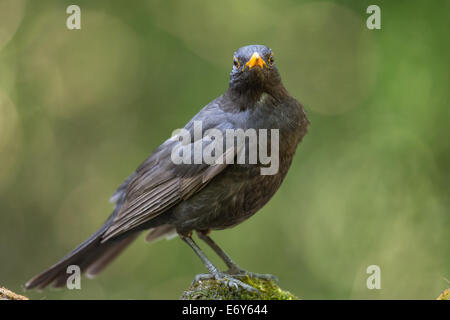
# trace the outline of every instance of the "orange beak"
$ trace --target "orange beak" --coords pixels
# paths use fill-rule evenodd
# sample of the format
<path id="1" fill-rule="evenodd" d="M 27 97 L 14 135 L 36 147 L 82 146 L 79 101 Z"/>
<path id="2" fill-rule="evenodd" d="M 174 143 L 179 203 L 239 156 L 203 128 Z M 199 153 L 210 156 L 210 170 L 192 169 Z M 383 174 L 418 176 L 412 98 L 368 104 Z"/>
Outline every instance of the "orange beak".
<path id="1" fill-rule="evenodd" d="M 251 69 L 255 66 L 259 66 L 260 68 L 267 67 L 267 66 L 266 62 L 262 59 L 258 52 L 254 52 L 254 53 L 251 58 L 245 65 L 243 71 L 248 67 L 250 69 Z"/>

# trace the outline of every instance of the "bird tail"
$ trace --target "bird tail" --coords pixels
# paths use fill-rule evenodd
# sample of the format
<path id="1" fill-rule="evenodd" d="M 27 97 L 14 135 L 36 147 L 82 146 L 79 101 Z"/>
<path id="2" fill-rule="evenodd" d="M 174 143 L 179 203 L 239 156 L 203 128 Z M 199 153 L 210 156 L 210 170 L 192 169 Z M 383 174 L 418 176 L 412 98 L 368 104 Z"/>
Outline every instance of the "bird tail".
<path id="1" fill-rule="evenodd" d="M 136 232 L 120 238 L 112 239 L 101 244 L 102 236 L 109 226 L 110 226 L 115 215 L 114 212 L 101 228 L 71 252 L 51 267 L 34 277 L 25 284 L 25 289 L 31 289 L 35 288 L 41 290 L 52 283 L 55 288 L 65 286 L 68 278 L 71 274 L 67 274 L 67 268 L 71 265 L 75 265 L 79 267 L 82 273 L 87 273 L 88 276 L 93 277 L 99 273 L 133 241 L 134 241 L 141 232 Z"/>

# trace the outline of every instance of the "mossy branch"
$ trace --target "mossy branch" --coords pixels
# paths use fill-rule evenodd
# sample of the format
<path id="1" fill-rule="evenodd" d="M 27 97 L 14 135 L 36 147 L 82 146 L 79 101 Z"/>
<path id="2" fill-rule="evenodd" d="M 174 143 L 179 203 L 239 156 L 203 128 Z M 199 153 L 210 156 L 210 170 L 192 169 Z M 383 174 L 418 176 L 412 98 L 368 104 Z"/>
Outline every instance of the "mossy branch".
<path id="1" fill-rule="evenodd" d="M 250 293 L 242 289 L 238 290 L 224 286 L 223 284 L 215 280 L 208 280 L 200 281 L 192 285 L 185 291 L 183 293 L 180 299 L 185 300 L 298 300 L 299 298 L 287 291 L 282 290 L 273 280 L 252 279 L 247 278 L 241 280 L 259 290 L 260 294 Z M 30 300 L 26 297 L 15 293 L 3 287 L 0 287 L 0 300 Z M 437 298 L 437 300 L 450 300 L 450 289 L 445 289 Z"/>
<path id="2" fill-rule="evenodd" d="M 287 291 L 281 289 L 274 280 L 270 280 L 256 279 L 248 277 L 239 280 L 257 289 L 260 293 L 252 293 L 242 289 L 231 288 L 216 280 L 205 280 L 199 281 L 191 285 L 188 289 L 184 291 L 180 298 L 183 300 L 299 300 L 299 298 Z"/>
<path id="3" fill-rule="evenodd" d="M 450 289 L 447 289 L 443 291 L 437 299 L 438 300 L 450 300 Z"/>
<path id="4" fill-rule="evenodd" d="M 28 300 L 28 298 L 24 296 L 17 294 L 3 287 L 0 287 L 0 300 Z"/>

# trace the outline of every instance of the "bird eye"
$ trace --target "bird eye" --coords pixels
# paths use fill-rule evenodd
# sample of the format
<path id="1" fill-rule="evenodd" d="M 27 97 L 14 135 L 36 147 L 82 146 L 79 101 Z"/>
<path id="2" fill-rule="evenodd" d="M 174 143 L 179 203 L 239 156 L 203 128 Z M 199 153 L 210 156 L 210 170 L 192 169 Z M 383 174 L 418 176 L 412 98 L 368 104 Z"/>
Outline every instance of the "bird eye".
<path id="1" fill-rule="evenodd" d="M 233 57 L 233 63 L 235 67 L 239 69 L 240 68 L 240 64 L 237 58 L 235 57 Z"/>
<path id="2" fill-rule="evenodd" d="M 272 65 L 273 65 L 274 61 L 274 58 L 272 54 L 271 53 L 268 59 L 269 64 Z"/>

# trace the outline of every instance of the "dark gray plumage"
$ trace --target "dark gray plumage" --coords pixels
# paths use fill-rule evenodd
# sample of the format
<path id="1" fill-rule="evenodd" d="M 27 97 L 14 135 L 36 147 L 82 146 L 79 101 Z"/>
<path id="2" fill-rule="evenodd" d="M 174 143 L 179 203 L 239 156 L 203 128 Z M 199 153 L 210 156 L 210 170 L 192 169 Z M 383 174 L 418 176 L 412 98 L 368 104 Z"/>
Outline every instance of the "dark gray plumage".
<path id="1" fill-rule="evenodd" d="M 176 138 L 169 139 L 156 149 L 118 189 L 111 199 L 115 204 L 115 209 L 103 226 L 87 240 L 56 264 L 27 282 L 26 289 L 36 288 L 41 289 L 52 283 L 57 287 L 64 286 L 68 275 L 66 271 L 67 266 L 75 264 L 89 275 L 96 275 L 144 230 L 150 229 L 147 240 L 153 240 L 176 233 L 192 247 L 204 262 L 209 262 L 190 237 L 194 230 L 224 259 L 230 269 L 232 275 L 244 272 L 207 236 L 208 231 L 229 228 L 244 221 L 265 205 L 279 188 L 290 166 L 297 146 L 307 131 L 309 124 L 303 107 L 284 88 L 270 49 L 259 44 L 240 48 L 235 54 L 229 87 L 225 93 L 204 107 L 184 128 L 192 132 L 194 121 L 202 121 L 203 131 L 214 128 L 223 132 L 227 129 L 279 129 L 279 172 L 274 175 L 260 175 L 261 164 L 219 164 L 215 165 L 201 164 L 174 164 L 171 158 L 172 148 L 180 143 Z M 215 278 L 225 278 L 224 274 L 207 265 L 209 271 Z"/>

